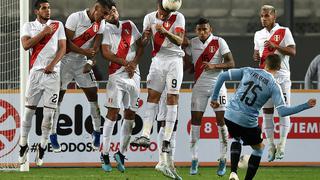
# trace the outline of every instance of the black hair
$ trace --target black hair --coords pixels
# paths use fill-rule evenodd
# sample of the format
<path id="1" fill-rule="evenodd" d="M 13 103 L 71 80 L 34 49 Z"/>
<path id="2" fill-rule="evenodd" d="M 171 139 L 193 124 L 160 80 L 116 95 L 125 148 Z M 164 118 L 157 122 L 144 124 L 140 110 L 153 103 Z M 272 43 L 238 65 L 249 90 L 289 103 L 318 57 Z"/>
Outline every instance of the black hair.
<path id="1" fill-rule="evenodd" d="M 112 9 L 113 6 L 116 7 L 116 4 L 114 0 L 97 0 L 96 3 L 98 3 L 105 8 Z"/>
<path id="2" fill-rule="evenodd" d="M 209 24 L 211 27 L 210 22 L 208 19 L 202 17 L 196 22 L 196 25 Z"/>
<path id="3" fill-rule="evenodd" d="M 34 8 L 38 10 L 39 10 L 41 6 L 40 5 L 40 4 L 45 3 L 49 3 L 49 1 L 47 0 L 37 0 L 34 5 Z"/>
<path id="4" fill-rule="evenodd" d="M 280 70 L 281 66 L 281 59 L 279 55 L 275 54 L 269 54 L 266 58 L 265 64 L 267 65 L 268 69 L 273 70 Z"/>

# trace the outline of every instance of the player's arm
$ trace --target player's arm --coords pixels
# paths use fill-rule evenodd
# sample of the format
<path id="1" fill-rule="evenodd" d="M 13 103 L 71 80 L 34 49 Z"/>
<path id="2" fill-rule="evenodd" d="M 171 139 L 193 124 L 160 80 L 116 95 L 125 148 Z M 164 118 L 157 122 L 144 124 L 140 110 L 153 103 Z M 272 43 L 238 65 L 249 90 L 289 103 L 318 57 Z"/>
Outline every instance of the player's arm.
<path id="1" fill-rule="evenodd" d="M 190 70 L 188 71 L 191 73 L 195 72 L 194 71 L 194 66 L 192 62 L 191 44 L 190 40 L 185 37 L 184 40 L 184 44 L 185 48 L 183 48 L 185 52 L 185 56 L 183 57 L 184 65 L 184 71 Z"/>
<path id="2" fill-rule="evenodd" d="M 253 60 L 257 62 L 258 61 L 260 61 L 260 57 L 259 50 L 254 50 L 253 56 Z"/>
<path id="3" fill-rule="evenodd" d="M 274 84 L 274 85 L 271 90 L 272 94 L 271 96 L 279 115 L 282 117 L 288 116 L 302 111 L 313 107 L 316 105 L 316 99 L 310 99 L 305 103 L 295 106 L 286 106 L 281 88 L 280 87 L 278 84 Z"/>
<path id="4" fill-rule="evenodd" d="M 94 57 L 96 53 L 94 49 L 94 48 L 83 49 L 79 47 L 72 42 L 72 40 L 75 34 L 75 31 L 69 30 L 71 29 L 66 28 L 67 45 L 69 49 L 73 52 L 84 55 L 90 58 Z"/>
<path id="5" fill-rule="evenodd" d="M 110 45 L 104 44 L 102 44 L 102 54 L 104 58 L 114 63 L 118 64 L 122 66 L 126 66 L 127 65 L 127 61 L 124 59 L 116 56 L 116 54 L 114 54 L 111 50 L 111 49 Z"/>
<path id="6" fill-rule="evenodd" d="M 219 104 L 217 100 L 219 95 L 220 90 L 224 82 L 230 80 L 241 80 L 243 76 L 243 69 L 233 69 L 222 73 L 218 76 L 218 78 L 214 87 L 213 93 L 211 99 L 211 105 L 214 109 L 215 108 L 219 107 Z"/>
<path id="7" fill-rule="evenodd" d="M 174 33 L 172 33 L 168 31 L 164 28 L 162 24 L 156 24 L 156 30 L 166 36 L 169 40 L 170 41 L 176 45 L 179 46 L 181 46 L 183 42 L 184 38 L 184 36 L 185 32 L 182 30 L 177 31 Z"/>
<path id="8" fill-rule="evenodd" d="M 62 40 L 58 40 L 58 50 L 55 57 L 48 66 L 44 69 L 44 73 L 48 74 L 53 72 L 54 67 L 62 58 L 66 52 L 66 40 L 64 39 L 60 39 Z"/>
<path id="9" fill-rule="evenodd" d="M 312 80 L 315 76 L 318 70 L 318 63 L 320 63 L 320 55 L 318 56 L 311 62 L 305 75 L 305 81 L 304 79 L 305 85 L 305 89 L 311 89 L 312 85 Z"/>
<path id="10" fill-rule="evenodd" d="M 277 50 L 282 54 L 290 56 L 293 56 L 291 57 L 295 56 L 296 52 L 296 48 L 295 45 L 289 45 L 285 47 L 283 47 L 274 43 L 273 43 L 270 41 L 265 41 L 264 46 L 268 48 L 273 48 Z"/>
<path id="11" fill-rule="evenodd" d="M 25 50 L 30 50 L 28 49 L 32 48 L 41 41 L 44 37 L 53 33 L 55 29 L 54 30 L 55 26 L 55 25 L 52 24 L 48 26 L 44 26 L 46 27 L 39 33 L 35 36 L 31 38 L 30 36 L 23 36 L 21 39 L 22 45 Z"/>
<path id="12" fill-rule="evenodd" d="M 260 60 L 259 47 L 257 37 L 258 36 L 257 33 L 257 31 L 254 36 L 254 46 L 253 59 L 255 62 L 259 62 Z"/>
<path id="13" fill-rule="evenodd" d="M 203 62 L 204 66 L 204 67 L 206 70 L 221 69 L 229 69 L 234 68 L 235 64 L 233 57 L 231 52 L 229 52 L 223 55 L 224 61 L 223 63 L 215 64 L 211 64 L 208 62 Z"/>
<path id="14" fill-rule="evenodd" d="M 141 37 L 135 42 L 137 46 L 136 54 L 133 60 L 129 62 L 128 63 L 126 67 L 125 68 L 125 69 L 128 73 L 130 78 L 133 77 L 134 74 L 137 66 L 138 65 L 141 58 L 144 52 L 144 46 L 142 42 L 142 37 Z"/>
<path id="15" fill-rule="evenodd" d="M 97 53 L 100 49 L 100 47 L 102 39 L 102 34 L 97 34 L 94 39 L 93 49 L 95 53 L 96 55 Z M 96 64 L 96 60 L 92 59 L 90 59 L 86 61 L 88 62 L 84 65 L 83 69 L 83 73 L 89 73 L 92 69 L 92 67 Z M 95 57 L 90 57 L 93 58 Z"/>

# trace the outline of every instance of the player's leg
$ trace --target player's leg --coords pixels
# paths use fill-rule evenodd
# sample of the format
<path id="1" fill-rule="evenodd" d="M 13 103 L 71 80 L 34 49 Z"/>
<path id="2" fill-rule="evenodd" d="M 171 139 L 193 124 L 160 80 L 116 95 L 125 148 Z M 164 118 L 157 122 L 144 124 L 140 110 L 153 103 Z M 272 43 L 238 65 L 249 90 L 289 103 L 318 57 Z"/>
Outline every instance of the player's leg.
<path id="1" fill-rule="evenodd" d="M 88 73 L 83 73 L 83 67 L 86 63 L 86 61 L 81 61 L 81 62 L 80 66 L 79 63 L 75 65 L 77 68 L 75 74 L 75 80 L 79 87 L 81 87 L 85 94 L 88 100 L 90 107 L 90 112 L 93 126 L 92 141 L 94 150 L 98 150 L 100 146 L 100 139 L 101 129 L 100 131 L 101 123 L 101 118 L 100 111 L 98 103 L 97 87 L 97 83 L 94 74 L 92 70 Z"/>
<path id="2" fill-rule="evenodd" d="M 41 127 L 41 132 L 42 132 L 40 145 L 38 146 L 36 154 L 36 160 L 35 158 L 36 165 L 41 166 L 42 166 L 43 162 L 44 154 L 47 144 L 48 140 L 52 127 L 53 117 L 58 104 L 60 85 L 60 75 L 58 74 L 43 74 L 43 82 L 42 86 L 44 90 L 43 91 L 43 96 L 42 96 L 44 103 L 43 113 L 43 117 Z"/>
<path id="3" fill-rule="evenodd" d="M 230 172 L 229 180 L 237 180 L 239 179 L 237 175 L 238 164 L 239 162 L 242 148 L 241 141 L 241 137 L 242 127 L 226 119 L 224 119 L 230 135 L 233 139 L 233 142 L 231 143 L 230 150 L 231 168 L 231 174 Z"/>
<path id="4" fill-rule="evenodd" d="M 162 151 L 165 152 L 169 153 L 170 151 L 170 141 L 177 117 L 178 113 L 178 105 L 179 93 L 181 86 L 183 78 L 183 62 L 182 58 L 173 58 L 170 60 L 171 61 L 166 63 L 166 67 L 168 71 L 166 78 L 167 101 L 167 109 L 166 122 L 164 134 L 162 147 Z"/>
<path id="5" fill-rule="evenodd" d="M 142 133 L 140 137 L 137 137 L 129 144 L 133 146 L 138 146 L 149 147 L 150 145 L 150 135 L 153 124 L 153 122 L 158 112 L 158 105 L 161 95 L 162 91 L 164 90 L 165 84 L 164 74 L 163 73 L 159 68 L 161 69 L 162 63 L 155 59 L 152 62 L 147 79 L 148 93 L 146 108 L 145 114 L 143 120 L 143 126 Z"/>
<path id="6" fill-rule="evenodd" d="M 245 146 L 246 145 L 251 145 L 251 146 L 253 149 L 252 153 L 249 159 L 248 164 L 247 172 L 245 178 L 245 180 L 252 180 L 254 177 L 259 167 L 260 162 L 263 154 L 264 147 L 265 147 L 263 143 L 262 134 L 261 130 L 259 126 L 258 126 L 254 128 L 247 128 L 244 130 L 244 134 L 242 137 Z"/>
<path id="7" fill-rule="evenodd" d="M 60 79 L 61 85 L 59 94 L 59 98 L 58 102 L 57 107 L 55 110 L 54 116 L 53 119 L 51 132 L 50 136 L 49 136 L 51 144 L 52 147 L 54 152 L 61 152 L 61 147 L 58 141 L 57 130 L 57 124 L 59 119 L 61 102 L 63 101 L 63 98 L 67 89 L 68 84 L 73 80 L 74 74 L 72 70 L 72 64 L 68 59 L 64 58 L 61 60 L 60 75 Z"/>
<path id="8" fill-rule="evenodd" d="M 203 114 L 203 112 L 199 111 L 191 111 L 191 121 L 190 140 L 190 145 L 191 157 L 191 161 L 190 174 L 193 175 L 197 174 L 198 172 L 198 142 L 200 138 L 201 118 L 202 120 Z"/>
<path id="9" fill-rule="evenodd" d="M 226 109 L 227 91 L 224 85 L 223 88 L 220 90 L 219 99 L 220 106 L 218 108 L 214 109 L 216 116 L 218 130 L 220 145 L 220 153 L 219 164 L 217 172 L 217 175 L 222 176 L 226 173 L 227 150 L 228 140 L 228 135 L 229 137 L 227 126 L 225 125 L 224 118 L 224 113 Z"/>
<path id="10" fill-rule="evenodd" d="M 268 161 L 270 162 L 274 160 L 275 159 L 276 147 L 274 141 L 274 112 L 273 103 L 271 99 L 269 99 L 263 107 L 263 127 L 266 138 L 268 145 Z"/>
<path id="11" fill-rule="evenodd" d="M 124 96 L 123 99 L 123 105 L 125 109 L 124 114 L 124 119 L 121 127 L 120 134 L 120 149 L 114 156 L 115 160 L 117 163 L 117 169 L 122 172 L 126 171 L 125 170 L 124 162 L 125 160 L 125 154 L 127 150 L 130 140 L 135 120 L 136 111 L 138 110 L 139 105 L 140 83 L 140 77 L 133 77 L 130 82 L 132 82 L 127 84 L 127 91 Z M 128 85 L 130 84 L 131 86 Z"/>
<path id="12" fill-rule="evenodd" d="M 39 79 L 40 77 L 38 72 L 31 72 L 28 78 L 25 95 L 26 99 L 24 113 L 23 118 L 21 124 L 21 132 L 19 146 L 20 146 L 19 157 L 19 162 L 20 164 L 24 164 L 27 160 L 27 153 L 29 149 L 28 144 L 28 138 L 30 130 L 32 126 L 32 120 L 34 113 L 35 115 L 36 107 L 41 98 L 42 94 L 42 90 L 38 88 L 39 86 Z"/>
<path id="13" fill-rule="evenodd" d="M 164 130 L 166 117 L 167 112 L 166 103 L 166 91 L 163 91 L 163 92 L 160 99 L 159 104 L 159 111 L 157 115 L 157 120 L 159 125 L 160 123 L 160 128 L 158 134 L 157 143 L 158 145 L 159 161 L 155 168 L 155 169 L 160 171 L 160 169 L 165 163 L 164 164 L 165 159 L 164 154 L 161 149 L 162 147 L 163 138 L 164 134 Z"/>
<path id="14" fill-rule="evenodd" d="M 112 170 L 109 157 L 110 145 L 113 131 L 115 123 L 116 123 L 118 114 L 120 110 L 123 97 L 123 89 L 121 85 L 117 81 L 113 79 L 109 79 L 109 81 L 107 85 L 106 102 L 106 106 L 108 110 L 105 120 L 103 130 L 103 143 L 101 157 L 100 156 L 102 163 L 102 169 L 107 172 L 109 172 Z"/>
<path id="15" fill-rule="evenodd" d="M 291 127 L 290 124 L 290 116 L 285 116 L 287 117 L 279 117 L 279 121 L 280 139 L 279 144 L 277 145 L 275 157 L 277 158 L 275 159 L 282 159 L 284 158 L 285 148 L 287 137 Z M 291 95 L 291 81 L 287 80 L 289 81 L 286 81 L 281 84 L 280 85 L 282 89 L 283 94 L 287 105 L 290 105 Z"/>

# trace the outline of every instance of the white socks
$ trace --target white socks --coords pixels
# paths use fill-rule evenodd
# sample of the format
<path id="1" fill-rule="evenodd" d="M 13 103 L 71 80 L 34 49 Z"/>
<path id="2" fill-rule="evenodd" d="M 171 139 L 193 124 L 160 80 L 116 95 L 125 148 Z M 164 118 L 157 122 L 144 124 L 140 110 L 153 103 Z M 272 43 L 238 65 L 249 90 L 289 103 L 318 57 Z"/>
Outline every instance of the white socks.
<path id="1" fill-rule="evenodd" d="M 164 153 L 162 153 L 163 135 L 164 137 L 164 129 L 165 128 L 161 127 L 160 128 L 157 140 L 158 148 L 159 157 L 159 161 L 160 163 L 164 163 L 165 161 Z"/>
<path id="2" fill-rule="evenodd" d="M 288 116 L 286 117 L 279 117 L 280 123 L 279 122 L 280 134 L 280 140 L 279 144 L 281 144 L 281 146 L 285 146 L 287 138 L 288 133 L 289 133 L 291 128 L 290 123 L 290 117 Z"/>
<path id="3" fill-rule="evenodd" d="M 21 136 L 20 143 L 18 143 L 22 146 L 25 146 L 27 143 L 28 137 L 32 124 L 32 118 L 35 113 L 35 110 L 33 110 L 29 108 L 25 107 L 24 114 L 24 116 L 21 127 Z"/>
<path id="4" fill-rule="evenodd" d="M 61 102 L 58 102 L 57 109 L 56 107 L 55 112 L 53 118 L 52 126 L 51 130 L 51 134 L 56 134 L 56 130 L 59 117 L 60 113 L 60 108 Z"/>
<path id="5" fill-rule="evenodd" d="M 227 153 L 228 137 L 228 130 L 226 125 L 221 126 L 223 127 L 219 126 L 218 125 L 218 130 L 220 145 L 220 158 L 222 159 L 226 159 L 227 157 Z"/>
<path id="6" fill-rule="evenodd" d="M 106 118 L 104 123 L 103 134 L 103 148 L 102 152 L 105 156 L 106 155 L 109 153 L 110 148 L 110 144 L 113 131 L 115 123 L 116 123 L 116 121 L 112 121 L 107 118 Z"/>
<path id="7" fill-rule="evenodd" d="M 125 119 L 124 118 L 123 123 L 121 127 L 120 136 L 120 153 L 123 154 L 126 152 L 128 147 L 132 132 L 134 121 L 135 120 L 129 120 Z"/>
<path id="8" fill-rule="evenodd" d="M 167 105 L 167 111 L 166 122 L 164 134 L 163 140 L 168 141 L 170 141 L 175 124 L 177 118 L 177 114 L 178 108 L 177 110 L 178 105 Z"/>
<path id="9" fill-rule="evenodd" d="M 158 104 L 147 102 L 146 111 L 146 113 L 143 122 L 143 127 L 142 136 L 149 138 L 150 138 L 151 128 L 152 130 L 153 122 L 158 112 Z"/>
<path id="10" fill-rule="evenodd" d="M 92 121 L 94 131 L 99 132 L 100 132 L 101 122 L 100 110 L 97 102 L 89 102 L 90 106 L 90 110 Z"/>
<path id="11" fill-rule="evenodd" d="M 198 159 L 198 142 L 200 138 L 200 127 L 202 126 L 192 125 L 191 124 L 190 140 L 190 149 L 192 156 L 192 160 Z"/>
<path id="12" fill-rule="evenodd" d="M 55 109 L 47 108 L 44 107 L 43 110 L 43 118 L 41 126 L 42 133 L 41 140 L 41 148 L 45 148 L 47 144 L 48 138 L 51 131 L 53 118 L 55 111 Z"/>
<path id="13" fill-rule="evenodd" d="M 264 130 L 268 144 L 270 145 L 274 145 L 274 118 L 273 114 L 267 114 L 263 113 L 263 124 Z"/>

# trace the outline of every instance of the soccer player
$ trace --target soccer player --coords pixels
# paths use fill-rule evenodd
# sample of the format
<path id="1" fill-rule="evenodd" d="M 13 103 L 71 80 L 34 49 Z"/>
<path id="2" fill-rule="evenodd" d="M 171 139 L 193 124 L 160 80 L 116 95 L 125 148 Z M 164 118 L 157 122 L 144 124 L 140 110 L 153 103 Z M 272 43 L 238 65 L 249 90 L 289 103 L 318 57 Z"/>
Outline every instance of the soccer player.
<path id="1" fill-rule="evenodd" d="M 60 112 L 60 106 L 69 83 L 74 79 L 79 87 L 83 90 L 89 102 L 92 121 L 94 130 L 92 134 L 92 143 L 95 150 L 99 149 L 100 143 L 100 133 L 101 120 L 100 111 L 97 98 L 97 84 L 92 70 L 93 60 L 100 47 L 103 32 L 105 24 L 102 18 L 109 12 L 107 0 L 97 0 L 93 6 L 89 9 L 73 13 L 68 17 L 65 25 L 66 31 L 68 49 L 66 54 L 61 62 L 61 88 L 59 98 L 58 107 L 55 112 L 52 130 L 50 137 L 51 142 L 54 152 L 60 152 L 61 150 L 57 137 L 56 128 Z"/>
<path id="2" fill-rule="evenodd" d="M 25 23 L 22 29 L 21 39 L 22 45 L 25 50 L 30 50 L 31 54 L 31 58 L 29 64 L 30 74 L 27 82 L 26 91 L 26 98 L 24 116 L 22 120 L 20 143 L 19 162 L 21 165 L 25 163 L 27 159 L 28 146 L 27 142 L 30 129 L 32 125 L 32 118 L 36 110 L 36 108 L 41 98 L 43 99 L 43 118 L 41 126 L 42 135 L 40 143 L 37 147 L 35 162 L 37 166 L 42 166 L 44 154 L 52 124 L 52 117 L 57 106 L 60 84 L 60 61 L 66 51 L 66 38 L 63 25 L 60 21 L 52 20 L 50 19 L 51 11 L 49 2 L 46 0 L 37 0 L 34 5 L 36 17 L 37 17 L 35 21 Z"/>
<path id="3" fill-rule="evenodd" d="M 264 68 L 266 56 L 274 53 L 279 55 L 281 59 L 281 68 L 275 75 L 275 79 L 279 84 L 281 88 L 284 95 L 286 104 L 290 106 L 291 92 L 291 82 L 290 77 L 289 58 L 295 55 L 296 52 L 295 43 L 289 28 L 283 27 L 276 23 L 276 15 L 275 8 L 269 5 L 265 5 L 261 7 L 260 16 L 261 22 L 263 29 L 255 33 L 254 38 L 254 52 L 253 57 L 255 61 L 259 61 L 260 68 Z M 269 147 L 268 154 L 268 161 L 273 161 L 275 158 L 280 159 L 284 158 L 285 147 L 287 136 L 290 130 L 290 116 L 280 117 L 279 127 L 280 131 L 280 140 L 278 145 L 276 147 L 274 140 L 274 104 L 271 99 L 263 106 L 263 125 Z"/>
<path id="4" fill-rule="evenodd" d="M 162 150 L 167 155 L 170 151 L 170 139 L 174 128 L 177 115 L 178 98 L 183 76 L 183 60 L 184 52 L 181 48 L 184 39 L 185 19 L 183 15 L 177 11 L 173 12 L 166 11 L 162 6 L 162 0 L 158 0 L 157 6 L 157 11 L 151 12 L 145 16 L 143 25 L 144 33 L 148 35 L 147 40 L 151 39 L 151 32 L 153 37 L 153 41 L 152 61 L 147 79 L 148 95 L 146 109 L 146 117 L 144 117 L 143 129 L 141 136 L 132 141 L 130 145 L 149 147 L 150 143 L 150 134 L 153 122 L 157 113 L 159 100 L 164 89 L 167 88 L 167 109 L 166 122 L 162 146 Z M 166 165 L 169 166 L 168 162 L 165 161 Z"/>
<path id="5" fill-rule="evenodd" d="M 107 0 L 109 3 L 110 13 L 106 17 L 106 27 L 103 34 L 102 49 L 102 53 L 105 58 L 110 61 L 109 66 L 109 80 L 107 85 L 106 104 L 108 110 L 104 124 L 103 133 L 103 146 L 101 156 L 103 170 L 108 172 L 112 170 L 110 163 L 109 156 L 110 145 L 112 134 L 120 109 L 123 104 L 124 110 L 124 118 L 120 132 L 120 149 L 114 156 L 114 158 L 117 163 L 117 169 L 124 173 L 125 169 L 124 163 L 125 159 L 125 153 L 127 150 L 132 132 L 135 118 L 135 114 L 138 108 L 138 102 L 140 91 L 140 74 L 138 66 L 139 59 L 143 53 L 143 46 L 141 42 L 141 35 L 133 21 L 127 20 L 120 21 L 115 2 L 112 0 Z"/>
<path id="6" fill-rule="evenodd" d="M 233 68 L 235 63 L 231 52 L 226 42 L 223 38 L 216 36 L 212 34 L 213 29 L 208 19 L 200 18 L 196 24 L 196 30 L 197 37 L 193 38 L 189 43 L 189 45 L 186 49 L 186 61 L 192 56 L 192 62 L 194 65 L 195 84 L 192 91 L 191 108 L 191 121 L 190 144 L 190 148 L 192 155 L 192 163 L 189 174 L 194 175 L 198 173 L 198 143 L 200 136 L 201 121 L 209 100 L 212 94 L 212 86 L 214 86 L 218 76 L 225 69 Z M 227 149 L 228 133 L 227 128 L 224 122 L 224 114 L 227 97 L 227 91 L 224 85 L 219 94 L 220 107 L 214 110 L 216 115 L 220 145 L 220 153 L 219 164 L 217 172 L 217 175 L 222 176 L 225 174 L 226 170 Z"/>
<path id="7" fill-rule="evenodd" d="M 309 99 L 308 102 L 300 105 L 291 107 L 286 105 L 282 91 L 273 76 L 275 74 L 280 70 L 281 64 L 281 56 L 273 54 L 266 57 L 264 64 L 265 64 L 264 69 L 249 68 L 249 67 L 238 69 L 232 69 L 227 72 L 222 73 L 219 77 L 214 88 L 211 105 L 214 108 L 220 107 L 219 106 L 218 98 L 220 89 L 224 82 L 230 80 L 241 81 L 240 84 L 235 93 L 230 99 L 225 112 L 224 118 L 230 135 L 234 140 L 231 145 L 231 173 L 229 179 L 232 180 L 238 180 L 237 172 L 237 168 L 241 152 L 241 143 L 244 145 L 249 145 L 252 147 L 253 151 L 249 159 L 247 172 L 246 175 L 245 180 L 252 180 L 256 173 L 260 163 L 264 148 L 261 130 L 258 124 L 258 120 L 259 110 L 271 97 L 280 116 L 284 117 L 313 107 L 317 104 L 315 99 Z"/>

